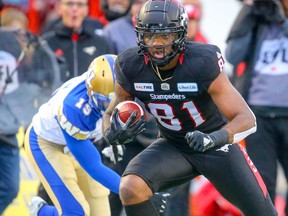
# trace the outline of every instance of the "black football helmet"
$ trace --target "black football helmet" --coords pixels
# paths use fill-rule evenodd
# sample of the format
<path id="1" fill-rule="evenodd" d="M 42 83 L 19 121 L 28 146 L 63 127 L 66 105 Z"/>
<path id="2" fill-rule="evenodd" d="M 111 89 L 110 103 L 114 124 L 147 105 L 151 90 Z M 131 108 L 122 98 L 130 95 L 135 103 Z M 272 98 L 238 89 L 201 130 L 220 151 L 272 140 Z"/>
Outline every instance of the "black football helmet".
<path id="1" fill-rule="evenodd" d="M 137 22 L 135 28 L 137 36 L 137 42 L 146 57 L 147 56 L 152 62 L 152 63 L 159 67 L 162 67 L 168 64 L 170 60 L 174 58 L 177 53 L 184 52 L 185 48 L 185 43 L 187 34 L 188 16 L 182 4 L 177 0 L 148 0 L 142 7 L 137 17 L 136 18 Z M 177 33 L 178 36 L 176 40 L 174 40 L 172 46 L 173 52 L 161 59 L 155 58 L 150 54 L 148 50 L 149 46 L 145 45 L 143 37 L 145 33 L 161 34 L 170 33 Z M 164 49 L 167 45 L 163 46 L 155 47 L 160 49 Z"/>

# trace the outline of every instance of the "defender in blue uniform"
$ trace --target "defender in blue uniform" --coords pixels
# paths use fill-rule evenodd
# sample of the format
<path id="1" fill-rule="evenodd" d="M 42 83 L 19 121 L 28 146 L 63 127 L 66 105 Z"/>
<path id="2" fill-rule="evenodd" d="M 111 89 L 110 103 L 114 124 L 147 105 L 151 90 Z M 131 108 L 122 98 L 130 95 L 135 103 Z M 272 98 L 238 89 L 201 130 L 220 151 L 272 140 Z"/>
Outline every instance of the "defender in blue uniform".
<path id="1" fill-rule="evenodd" d="M 109 189 L 115 193 L 119 193 L 120 176 L 112 170 L 102 164 L 100 155 L 91 140 L 95 141 L 102 138 L 102 115 L 114 92 L 114 85 L 115 81 L 114 70 L 115 55 L 103 55 L 96 58 L 89 67 L 87 72 L 66 82 L 58 89 L 53 94 L 49 101 L 41 106 L 38 113 L 34 117 L 25 137 L 25 147 L 28 157 L 35 169 L 42 183 L 49 195 L 55 206 L 44 205 L 44 201 L 38 197 L 32 200 L 30 216 L 43 215 L 81 215 L 110 216 L 110 210 L 108 197 L 109 193 Z"/>
<path id="2" fill-rule="evenodd" d="M 148 111 L 156 118 L 160 133 L 160 137 L 146 149 L 134 158 L 128 165 L 121 180 L 120 189 L 120 196 L 126 212 L 127 216 L 154 216 L 158 214 L 150 198 L 154 192 L 160 191 L 188 181 L 199 175 L 203 175 L 208 178 L 222 195 L 237 207 L 247 216 L 268 216 L 277 215 L 266 188 L 260 175 L 245 151 L 236 143 L 256 131 L 256 123 L 254 115 L 240 95 L 231 84 L 223 69 L 224 61 L 218 46 L 190 42 L 186 42 L 187 26 L 188 18 L 183 6 L 178 1 L 170 0 L 149 0 L 143 6 L 137 18 L 136 30 L 139 47 L 126 50 L 118 55 L 115 65 L 116 80 L 115 94 L 103 117 L 103 130 L 105 138 L 111 145 L 126 144 L 145 128 L 144 116 L 132 124 L 136 113 L 132 113 L 125 125 L 121 126 L 117 120 L 118 109 L 113 112 L 116 105 L 121 101 L 139 99 L 144 103 Z"/>

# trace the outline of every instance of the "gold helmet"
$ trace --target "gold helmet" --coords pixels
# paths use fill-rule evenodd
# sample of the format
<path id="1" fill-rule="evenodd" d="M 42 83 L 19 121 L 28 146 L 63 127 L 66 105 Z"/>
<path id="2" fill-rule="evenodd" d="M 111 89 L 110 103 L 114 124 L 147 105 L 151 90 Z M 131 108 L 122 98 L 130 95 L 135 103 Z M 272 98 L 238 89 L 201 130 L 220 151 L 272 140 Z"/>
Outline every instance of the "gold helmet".
<path id="1" fill-rule="evenodd" d="M 100 112 L 104 112 L 106 108 L 111 100 L 114 93 L 115 76 L 114 69 L 114 64 L 117 56 L 112 54 L 105 54 L 107 55 L 102 55 L 95 58 L 91 63 L 88 69 L 87 74 L 86 83 L 87 91 L 89 98 L 89 102 L 92 107 Z"/>

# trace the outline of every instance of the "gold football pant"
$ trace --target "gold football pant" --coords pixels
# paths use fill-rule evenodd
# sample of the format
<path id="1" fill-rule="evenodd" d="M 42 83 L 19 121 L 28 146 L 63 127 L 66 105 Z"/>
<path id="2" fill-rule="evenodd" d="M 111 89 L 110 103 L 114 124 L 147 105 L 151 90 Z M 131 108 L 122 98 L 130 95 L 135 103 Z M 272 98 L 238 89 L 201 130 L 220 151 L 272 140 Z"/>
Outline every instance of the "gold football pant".
<path id="1" fill-rule="evenodd" d="M 111 216 L 108 195 L 109 197 L 109 190 L 93 179 L 87 173 L 79 164 L 70 152 L 64 154 L 64 145 L 59 145 L 48 141 L 36 135 L 32 126 L 30 125 L 25 136 L 25 149 L 30 160 L 44 187 L 55 206 L 60 216 L 61 214 L 68 212 L 74 212 L 80 215 L 91 216 Z"/>

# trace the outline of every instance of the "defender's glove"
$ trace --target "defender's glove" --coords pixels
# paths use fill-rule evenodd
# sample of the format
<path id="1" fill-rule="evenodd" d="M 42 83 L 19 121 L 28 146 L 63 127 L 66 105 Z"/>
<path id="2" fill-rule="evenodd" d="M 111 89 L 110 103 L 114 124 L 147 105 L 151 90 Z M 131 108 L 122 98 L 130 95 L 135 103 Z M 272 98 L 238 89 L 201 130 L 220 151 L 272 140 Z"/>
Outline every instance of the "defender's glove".
<path id="1" fill-rule="evenodd" d="M 121 145 L 115 146 L 111 146 L 111 145 L 109 146 L 104 148 L 101 152 L 104 156 L 110 159 L 110 161 L 114 163 L 115 165 L 118 161 L 122 161 L 123 160 L 124 150 L 125 152 L 125 147 Z M 112 148 L 115 147 L 114 149 Z"/>
<path id="2" fill-rule="evenodd" d="M 228 132 L 224 129 L 223 129 L 210 133 L 211 134 L 206 134 L 199 131 L 188 132 L 185 137 L 186 140 L 190 147 L 191 148 L 195 151 L 200 152 L 204 152 L 211 148 L 229 143 L 229 136 Z"/>
<path id="3" fill-rule="evenodd" d="M 105 138 L 109 144 L 114 145 L 119 145 L 126 144 L 130 142 L 140 133 L 145 130 L 145 123 L 144 116 L 141 116 L 137 121 L 133 123 L 134 119 L 136 118 L 137 112 L 138 111 L 133 111 L 133 112 L 128 119 L 126 123 L 122 126 L 117 117 L 118 113 L 119 110 L 116 108 L 113 113 L 111 119 L 111 127 L 105 131 Z"/>
<path id="4" fill-rule="evenodd" d="M 157 192 L 156 194 L 155 192 L 151 199 L 158 212 L 160 216 L 164 215 L 166 208 L 168 200 L 169 196 L 170 198 L 170 193 L 166 192 Z"/>

